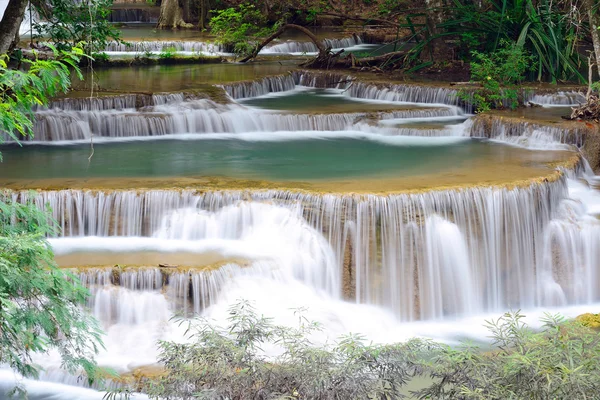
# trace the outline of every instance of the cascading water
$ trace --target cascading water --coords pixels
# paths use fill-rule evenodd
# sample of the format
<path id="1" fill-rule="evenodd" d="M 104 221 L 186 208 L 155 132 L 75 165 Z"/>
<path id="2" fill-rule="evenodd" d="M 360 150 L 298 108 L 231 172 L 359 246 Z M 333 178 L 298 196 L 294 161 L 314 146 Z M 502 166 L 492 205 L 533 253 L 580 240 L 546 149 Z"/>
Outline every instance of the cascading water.
<path id="1" fill-rule="evenodd" d="M 563 171 L 558 179 L 508 187 L 480 187 L 380 195 L 334 194 L 279 190 L 67 190 L 8 193 L 17 201 L 31 200 L 42 208 L 49 207 L 61 228 L 61 236 L 49 239 L 57 256 L 103 254 L 118 258 L 124 254 L 158 253 L 168 264 L 169 256 L 185 254 L 196 264 L 160 269 L 156 264 L 126 268 L 84 268 L 79 273 L 82 282 L 92 293 L 88 306 L 107 331 L 107 348 L 98 361 L 123 373 L 157 361 L 156 340 L 181 340 L 182 332 L 168 320 L 175 312 L 196 313 L 222 321 L 227 317 L 227 307 L 242 297 L 254 301 L 260 312 L 284 323 L 293 323 L 289 308 L 310 307 L 310 318 L 324 325 L 323 340 L 348 332 L 362 332 L 375 341 L 398 341 L 416 334 L 440 337 L 483 337 L 481 315 L 520 308 L 561 307 L 599 303 L 600 222 L 600 197 L 584 164 L 573 171 Z M 183 94 L 119 96 L 105 99 L 57 101 L 51 108 L 37 111 L 36 140 L 46 141 L 87 139 L 93 135 L 114 138 L 190 133 L 222 133 L 328 131 L 368 132 L 388 136 L 483 136 L 519 144 L 543 138 L 547 144 L 584 144 L 586 132 L 532 124 L 513 125 L 498 121 L 485 124 L 478 118 L 450 126 L 445 123 L 466 119 L 458 105 L 469 111 L 471 106 L 458 99 L 454 89 L 408 85 L 378 85 L 355 82 L 353 78 L 335 74 L 294 74 L 223 86 L 233 102 L 225 105 Z M 372 112 L 298 113 L 262 110 L 244 105 L 242 99 L 297 90 L 299 86 L 338 89 L 336 95 L 386 104 L 420 103 L 405 109 Z M 43 379 L 77 385 L 73 378 L 56 371 L 57 357 L 40 357 L 40 364 L 49 367 Z"/>
<path id="2" fill-rule="evenodd" d="M 258 253 L 273 259 L 269 249 L 281 248 L 281 253 L 294 253 L 293 246 L 306 250 L 295 256 L 299 264 L 291 267 L 295 277 L 314 287 L 324 287 L 330 294 L 341 289 L 340 282 L 345 279 L 345 297 L 353 297 L 358 302 L 385 306 L 405 321 L 470 313 L 475 304 L 483 311 L 495 311 L 508 307 L 549 305 L 539 293 L 546 289 L 538 284 L 532 265 L 543 262 L 535 254 L 543 248 L 546 232 L 554 226 L 555 208 L 567 195 L 567 182 L 562 179 L 554 183 L 536 184 L 527 189 L 466 189 L 462 191 L 429 192 L 412 195 L 360 196 L 314 195 L 283 191 L 213 192 L 199 194 L 192 191 L 102 192 L 61 191 L 40 193 L 33 201 L 40 206 L 49 205 L 67 236 L 90 235 L 103 236 L 118 235 L 114 240 L 84 237 L 52 240 L 58 255 L 66 251 L 90 251 L 136 252 L 152 250 L 196 252 L 205 253 L 211 251 L 241 259 L 256 259 Z M 286 237 L 292 248 L 277 242 L 276 222 L 288 214 L 305 219 L 315 232 L 322 232 L 328 244 L 291 237 L 286 224 Z M 310 263 L 318 263 L 328 275 L 319 277 L 305 269 Z M 445 286 L 436 302 L 425 301 L 442 281 Z M 458 241 L 449 248 L 441 237 Z M 232 249 L 228 240 L 243 241 Z M 587 294 L 596 299 L 600 294 L 596 289 Z M 255 226 L 259 214 L 264 229 Z M 468 298 L 449 296 L 457 291 Z M 259 240 L 248 248 L 250 237 Z M 562 305 L 573 303 L 567 295 Z M 321 262 L 313 258 L 322 253 Z M 25 198 L 28 193 L 22 193 L 16 197 Z"/>
<path id="3" fill-rule="evenodd" d="M 281 54 L 314 53 L 318 52 L 317 46 L 312 42 L 286 41 L 282 43 L 278 43 L 265 47 L 261 52 L 261 54 Z M 340 39 L 325 39 L 321 41 L 326 48 L 337 49 L 348 49 L 359 45 L 363 43 L 362 39 L 357 35 L 354 36 Z"/>
<path id="4" fill-rule="evenodd" d="M 558 93 L 546 94 L 526 93 L 524 97 L 524 103 L 529 103 L 527 102 L 544 106 L 576 106 L 586 102 L 585 94 L 577 91 L 559 91 Z"/>
<path id="5" fill-rule="evenodd" d="M 120 52 L 147 53 L 145 52 L 159 53 L 165 51 L 198 53 L 215 54 L 223 52 L 221 46 L 210 42 L 194 41 L 138 41 L 130 43 L 110 42 L 104 50 L 109 53 Z"/>
<path id="6" fill-rule="evenodd" d="M 402 109 L 383 112 L 359 112 L 316 114 L 294 114 L 249 108 L 239 104 L 219 104 L 207 99 L 199 99 L 181 93 L 173 94 L 154 95 L 150 98 L 132 95 L 103 98 L 58 101 L 52 104 L 52 108 L 37 111 L 33 140 L 42 142 L 87 140 L 91 137 L 122 138 L 160 136 L 178 134 L 221 133 L 320 131 L 350 131 L 358 129 L 377 133 L 384 130 L 397 135 L 403 132 L 358 123 L 364 120 L 406 120 L 440 118 L 463 118 L 459 109 L 442 105 L 434 108 L 416 104 L 410 109 Z M 138 109 L 134 108 L 140 103 L 144 105 Z"/>

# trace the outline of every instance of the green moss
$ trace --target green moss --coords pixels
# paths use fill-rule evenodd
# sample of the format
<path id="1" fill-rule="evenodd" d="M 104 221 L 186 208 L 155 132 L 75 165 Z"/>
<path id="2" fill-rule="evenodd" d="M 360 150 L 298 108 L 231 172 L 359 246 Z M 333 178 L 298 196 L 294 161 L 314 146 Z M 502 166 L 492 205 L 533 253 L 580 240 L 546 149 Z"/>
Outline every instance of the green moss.
<path id="1" fill-rule="evenodd" d="M 576 316 L 576 320 L 580 322 L 582 325 L 596 330 L 600 330 L 600 314 L 585 313 L 577 317 Z"/>

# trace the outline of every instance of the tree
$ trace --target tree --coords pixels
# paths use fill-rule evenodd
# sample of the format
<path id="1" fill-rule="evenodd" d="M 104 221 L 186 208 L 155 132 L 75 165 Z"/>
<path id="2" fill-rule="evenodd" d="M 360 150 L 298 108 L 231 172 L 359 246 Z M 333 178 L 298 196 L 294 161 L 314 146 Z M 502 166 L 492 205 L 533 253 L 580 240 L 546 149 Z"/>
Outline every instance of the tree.
<path id="1" fill-rule="evenodd" d="M 0 196 L 0 364 L 5 364 L 26 377 L 36 377 L 39 371 L 32 359 L 32 353 L 58 350 L 62 358 L 63 368 L 72 373 L 84 372 L 89 382 L 95 380 L 99 372 L 94 361 L 94 356 L 102 345 L 98 323 L 83 308 L 89 295 L 76 276 L 57 267 L 47 236 L 55 233 L 55 224 L 51 219 L 50 215 L 38 209 L 31 203 L 22 204 L 12 201 L 9 196 Z M 23 61 L 29 63 L 29 69 L 25 71 L 8 69 L 4 56 L 0 56 L 0 132 L 5 132 L 17 142 L 21 135 L 32 135 L 33 107 L 47 104 L 48 98 L 68 90 L 70 86 L 70 66 L 81 77 L 77 64 L 84 52 L 80 47 L 68 52 L 55 50 L 53 60 Z"/>
<path id="2" fill-rule="evenodd" d="M 271 35 L 275 33 L 282 24 L 278 23 L 270 27 L 266 27 L 267 23 L 267 17 L 253 4 L 242 3 L 236 8 L 231 7 L 226 9 L 217 11 L 215 16 L 211 18 L 210 24 L 211 32 L 217 36 L 217 43 L 221 45 L 228 50 L 238 55 L 244 56 L 253 54 L 260 39 Z M 278 36 L 274 36 L 270 41 Z"/>
<path id="3" fill-rule="evenodd" d="M 77 66 L 83 55 L 83 50 L 75 46 L 70 52 L 54 49 L 54 60 L 22 60 L 29 65 L 29 69 L 25 71 L 13 69 L 9 69 L 5 61 L 6 57 L 0 56 L 0 132 L 5 132 L 16 141 L 25 136 L 33 136 L 33 111 L 35 107 L 46 104 L 49 98 L 68 91 L 71 83 L 70 77 L 71 73 L 69 67 L 73 68 L 77 75 L 82 79 L 81 73 Z"/>
<path id="4" fill-rule="evenodd" d="M 584 3 L 585 10 L 584 10 L 588 17 L 590 29 L 594 52 L 597 69 L 599 78 L 600 78 L 600 36 L 599 32 L 600 26 L 600 12 L 598 8 L 598 4 L 593 0 L 585 0 Z"/>
<path id="5" fill-rule="evenodd" d="M 162 0 L 159 19 L 157 27 L 161 29 L 166 29 L 170 28 L 174 29 L 181 28 L 192 28 L 193 25 L 184 21 L 184 11 L 188 10 L 187 14 L 189 14 L 189 6 L 188 2 L 184 0 L 186 6 L 182 7 L 179 0 Z"/>
<path id="6" fill-rule="evenodd" d="M 74 275 L 60 269 L 56 266 L 51 248 L 45 236 L 53 231 L 53 226 L 48 223 L 49 215 L 39 210 L 32 204 L 22 204 L 3 199 L 0 203 L 0 363 L 6 364 L 24 376 L 36 377 L 39 371 L 31 358 L 32 353 L 57 349 L 62 357 L 63 368 L 72 373 L 79 373 L 83 370 L 89 381 L 93 381 L 97 375 L 97 368 L 93 359 L 101 344 L 100 329 L 93 317 L 82 309 L 89 294 Z"/>
<path id="7" fill-rule="evenodd" d="M 24 17 L 24 14 L 28 4 L 28 0 L 9 0 L 8 4 L 1 21 L 0 22 L 0 54 L 5 54 L 11 51 L 19 40 L 19 30 Z"/>
<path id="8" fill-rule="evenodd" d="M 51 42 L 61 50 L 69 49 L 80 43 L 86 43 L 84 47 L 87 54 L 104 50 L 109 41 L 120 41 L 120 33 L 108 19 L 113 0 L 85 0 L 77 2 L 70 0 L 49 0 L 45 2 L 35 1 L 34 6 L 42 21 L 34 24 L 34 30 L 39 37 L 49 37 Z"/>

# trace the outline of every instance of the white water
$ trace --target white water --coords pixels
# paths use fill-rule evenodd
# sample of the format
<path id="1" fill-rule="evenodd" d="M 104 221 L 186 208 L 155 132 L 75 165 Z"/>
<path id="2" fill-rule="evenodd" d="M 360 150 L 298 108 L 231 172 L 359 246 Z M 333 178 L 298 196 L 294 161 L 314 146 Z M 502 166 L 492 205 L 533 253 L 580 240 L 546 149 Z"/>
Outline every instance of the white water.
<path id="1" fill-rule="evenodd" d="M 560 107 L 569 106 L 577 106 L 586 102 L 585 95 L 584 93 L 573 91 L 560 91 L 554 94 L 535 94 L 528 96 L 524 98 L 525 103 L 529 102 L 547 107 L 560 106 Z"/>
<path id="2" fill-rule="evenodd" d="M 551 301 L 534 307 L 514 302 L 494 310 L 478 307 L 484 304 L 474 288 L 481 284 L 481 276 L 473 267 L 470 255 L 481 248 L 472 249 L 458 225 L 434 213 L 425 223 L 426 234 L 423 251 L 428 259 L 419 276 L 426 283 L 428 299 L 423 321 L 401 322 L 394 313 L 374 304 L 359 304 L 343 301 L 338 293 L 320 289 L 328 278 L 321 275 L 312 278 L 305 272 L 330 266 L 333 249 L 317 231 L 307 225 L 310 215 L 303 218 L 297 203 L 291 209 L 268 204 L 242 203 L 212 213 L 185 208 L 165 214 L 152 238 L 68 238 L 51 240 L 58 253 L 82 251 L 125 251 L 154 249 L 159 238 L 164 246 L 173 245 L 175 249 L 182 239 L 200 246 L 210 238 L 231 239 L 230 255 L 261 259 L 278 259 L 264 268 L 227 266 L 213 273 L 174 274 L 168 279 L 166 292 L 157 268 L 127 271 L 121 274 L 121 287 L 112 287 L 110 271 L 82 272 L 83 282 L 92 288 L 91 308 L 107 330 L 107 350 L 100 355 L 98 362 L 122 372 L 153 363 L 157 356 L 155 340 L 183 340 L 182 331 L 167 321 L 176 309 L 202 312 L 217 323 L 226 324 L 229 307 L 240 299 L 250 300 L 260 312 L 274 319 L 274 323 L 294 326 L 298 319 L 292 310 L 303 308 L 308 318 L 321 324 L 323 330 L 312 337 L 317 342 L 323 342 L 350 332 L 363 334 L 367 339 L 382 343 L 395 342 L 418 336 L 454 343 L 461 339 L 486 340 L 485 320 L 499 317 L 504 310 L 523 308 L 531 326 L 539 326 L 543 312 L 557 312 L 570 317 L 599 308 L 599 287 L 577 287 L 577 293 L 590 296 L 572 298 L 569 286 L 557 276 L 548 277 L 541 274 L 537 277 L 538 283 L 524 289 L 532 291 L 539 287 L 539 296 L 557 295 Z M 559 248 L 577 243 L 579 253 L 596 257 L 579 266 L 586 278 L 577 281 L 594 285 L 599 280 L 593 275 L 598 266 L 599 223 L 589 218 L 600 209 L 600 194 L 578 179 L 568 179 L 569 198 L 564 200 L 545 230 L 548 236 L 563 226 L 563 233 L 588 224 L 590 241 L 559 241 Z M 76 380 L 55 370 L 58 359 L 46 356 L 39 361 L 53 372 L 45 374 L 44 379 L 78 385 Z M 565 216 L 562 208 L 577 204 L 582 213 Z M 415 293 L 398 291 L 397 295 L 404 301 Z M 312 258 L 320 253 L 328 253 L 330 257 Z M 54 386 L 43 386 L 44 390 L 54 390 Z M 545 258 L 538 265 L 547 267 Z M 440 316 L 453 310 L 455 315 Z M 397 275 L 395 284 L 403 285 Z M 581 173 L 580 178 L 594 179 Z M 68 388 L 75 393 L 83 393 L 74 388 Z"/>
<path id="3" fill-rule="evenodd" d="M 285 41 L 281 43 L 275 42 L 261 50 L 260 54 L 283 54 L 300 55 L 305 54 L 310 55 L 319 53 L 316 45 L 312 42 Z M 335 52 L 343 49 L 347 51 L 357 50 L 361 50 L 363 42 L 359 36 L 355 35 L 356 36 L 338 39 L 325 39 L 321 41 L 326 48 L 331 48 L 333 52 Z"/>
<path id="4" fill-rule="evenodd" d="M 135 41 L 126 43 L 110 42 L 105 49 L 105 53 L 111 56 L 121 56 L 135 54 L 141 55 L 146 54 L 156 55 L 164 52 L 175 53 L 181 55 L 232 55 L 225 51 L 222 46 L 209 41 Z M 319 51 L 313 42 L 286 41 L 281 43 L 275 43 L 262 49 L 260 55 L 275 55 L 288 54 L 292 55 L 315 54 Z M 357 36 L 338 39 L 324 39 L 322 43 L 333 51 L 346 50 L 361 50 L 366 46 L 362 46 L 362 40 Z"/>
<path id="5" fill-rule="evenodd" d="M 153 104 L 136 110 L 136 96 L 121 96 L 104 99 L 54 102 L 52 109 L 37 111 L 36 116 L 34 142 L 88 141 L 92 137 L 113 139 L 168 136 L 187 134 L 241 133 L 258 132 L 268 134 L 274 132 L 329 131 L 353 131 L 358 129 L 374 133 L 389 133 L 398 135 L 401 131 L 364 124 L 360 121 L 379 119 L 383 122 L 391 120 L 394 124 L 427 121 L 451 121 L 465 119 L 460 109 L 443 104 L 403 103 L 374 100 L 356 100 L 358 110 L 361 103 L 369 102 L 386 105 L 398 105 L 399 109 L 382 112 L 358 112 L 323 114 L 294 114 L 281 111 L 272 111 L 249 107 L 236 103 L 224 105 L 205 99 L 186 98 L 184 94 L 155 95 L 150 99 L 139 99 Z M 333 90 L 328 97 L 344 97 L 340 90 Z M 307 89 L 302 87 L 295 87 L 296 92 L 286 91 L 287 96 Z"/>
<path id="6" fill-rule="evenodd" d="M 452 342 L 462 338 L 485 340 L 484 320 L 510 309 L 523 308 L 533 326 L 544 310 L 553 310 L 571 316 L 599 309 L 600 298 L 599 272 L 600 258 L 600 193 L 591 187 L 595 178 L 584 169 L 557 182 L 510 190 L 483 188 L 389 196 L 317 195 L 277 191 L 249 192 L 142 191 L 88 192 L 71 190 L 40 193 L 34 200 L 40 207 L 49 204 L 67 237 L 50 239 L 56 254 L 158 252 L 167 255 L 184 251 L 202 257 L 209 255 L 225 260 L 240 259 L 247 263 L 231 263 L 214 272 L 175 272 L 166 279 L 158 267 L 121 273 L 120 286 L 113 285 L 111 271 L 86 271 L 81 279 L 92 291 L 89 307 L 107 331 L 106 348 L 99 357 L 100 364 L 124 372 L 156 362 L 156 340 L 182 340 L 183 334 L 169 319 L 175 311 L 195 312 L 225 323 L 230 305 L 243 298 L 254 302 L 259 312 L 273 318 L 276 323 L 294 325 L 298 319 L 290 309 L 307 307 L 307 318 L 320 322 L 324 329 L 314 339 L 322 342 L 350 332 L 363 333 L 369 340 L 386 343 L 421 336 Z M 235 137 L 245 140 L 289 140 L 307 135 L 318 137 L 350 137 L 358 135 L 392 143 L 433 140 L 429 138 L 391 136 L 401 131 L 408 136 L 442 136 L 437 142 L 455 141 L 479 132 L 471 121 L 438 129 L 394 128 L 399 118 L 390 114 L 376 124 L 354 121 L 359 114 L 304 116 L 266 112 L 234 104 L 224 106 L 178 95 L 153 98 L 151 107 L 134 111 L 135 98 L 118 99 L 115 108 L 102 102 L 67 106 L 68 110 L 39 111 L 57 119 L 65 115 L 90 133 L 104 132 L 111 137 L 173 133 L 206 138 Z M 400 122 L 431 122 L 433 118 L 455 118 L 458 114 L 448 89 L 423 89 L 405 84 L 387 88 L 357 84 L 341 95 L 370 101 L 435 103 L 447 105 L 435 116 L 404 115 Z M 580 144 L 578 133 L 499 125 L 494 134 L 496 139 L 545 149 L 568 143 Z M 234 99 L 297 89 L 296 85 L 321 86 L 319 78 L 306 75 L 274 78 L 225 88 Z M 97 394 L 68 386 L 25 381 L 37 398 L 49 398 L 38 387 L 60 398 L 93 398 Z M 39 363 L 48 368 L 42 379 L 77 386 L 80 382 L 58 370 L 59 358 L 54 354 L 39 356 Z M 55 134 L 57 140 L 87 139 L 86 133 Z M 1 371 L 2 388 L 15 380 Z M 68 131 L 58 122 L 53 132 Z M 348 83 L 337 83 L 338 89 L 348 89 Z M 351 259 L 349 278 L 346 260 Z"/>

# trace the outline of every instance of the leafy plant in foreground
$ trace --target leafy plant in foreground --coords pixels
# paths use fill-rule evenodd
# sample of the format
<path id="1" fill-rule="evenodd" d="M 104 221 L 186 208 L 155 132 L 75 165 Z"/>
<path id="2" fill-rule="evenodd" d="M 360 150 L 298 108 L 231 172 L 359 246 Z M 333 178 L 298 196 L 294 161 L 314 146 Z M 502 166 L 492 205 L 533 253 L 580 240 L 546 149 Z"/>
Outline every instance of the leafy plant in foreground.
<path id="1" fill-rule="evenodd" d="M 53 253 L 45 236 L 54 232 L 53 225 L 49 225 L 49 216 L 35 207 L 32 203 L 22 204 L 0 199 L 0 364 L 6 364 L 25 377 L 37 377 L 39 370 L 32 358 L 32 354 L 55 350 L 60 353 L 63 368 L 72 373 L 78 374 L 83 371 L 89 383 L 96 379 L 98 370 L 94 361 L 94 356 L 102 345 L 100 328 L 92 316 L 81 307 L 90 293 L 79 283 L 78 278 L 56 266 Z"/>
<path id="2" fill-rule="evenodd" d="M 544 324 L 540 332 L 530 329 L 523 321 L 523 315 L 518 313 L 508 313 L 496 321 L 489 321 L 487 325 L 490 331 L 494 346 L 487 351 L 475 346 L 468 346 L 458 349 L 447 348 L 439 355 L 435 356 L 429 372 L 435 383 L 426 389 L 419 391 L 420 398 L 448 399 L 564 399 L 600 399 L 600 335 L 576 322 L 567 322 L 560 316 L 547 315 L 541 320 Z"/>
<path id="3" fill-rule="evenodd" d="M 190 343 L 160 342 L 160 361 L 167 370 L 159 379 L 146 382 L 145 389 L 153 398 L 168 399 L 276 399 L 368 399 L 399 398 L 404 385 L 411 377 L 420 372 L 416 361 L 421 353 L 428 351 L 433 344 L 419 340 L 391 346 L 369 346 L 361 337 L 349 335 L 330 345 L 320 346 L 313 344 L 308 337 L 320 328 L 299 315 L 299 327 L 291 328 L 273 325 L 271 320 L 258 315 L 249 303 L 241 302 L 230 309 L 229 325 L 225 328 L 218 327 L 205 320 L 192 321 L 188 328 Z M 268 348 L 280 355 L 273 357 L 266 357 L 265 352 Z"/>
<path id="4" fill-rule="evenodd" d="M 83 78 L 77 65 L 84 55 L 82 48 L 74 46 L 71 51 L 60 51 L 53 47 L 55 60 L 36 60 L 32 61 L 24 59 L 21 62 L 29 64 L 29 69 L 25 71 L 17 69 L 9 69 L 6 62 L 7 57 L 0 56 L 0 132 L 5 132 L 8 136 L 17 141 L 26 136 L 33 136 L 33 112 L 35 107 L 47 104 L 49 98 L 68 91 L 71 83 L 71 68 L 81 80 Z M 0 136 L 0 142 L 4 139 Z"/>
<path id="5" fill-rule="evenodd" d="M 546 316 L 541 331 L 532 330 L 524 322 L 521 312 L 508 313 L 497 320 L 486 323 L 494 340 L 490 349 L 467 344 L 455 347 L 416 338 L 405 343 L 386 345 L 367 344 L 360 336 L 348 335 L 330 344 L 320 345 L 312 343 L 310 338 L 320 327 L 300 315 L 297 328 L 275 326 L 270 319 L 258 315 L 249 303 L 243 301 L 231 307 L 228 327 L 220 327 L 207 320 L 180 321 L 188 326 L 189 341 L 185 343 L 160 342 L 160 360 L 164 367 L 164 373 L 144 379 L 140 388 L 156 399 L 344 399 L 397 399 L 407 397 L 422 399 L 483 399 L 490 400 L 519 399 L 600 399 L 600 335 L 576 322 L 567 322 L 557 316 Z M 416 378 L 417 389 L 410 391 L 406 385 Z"/>

